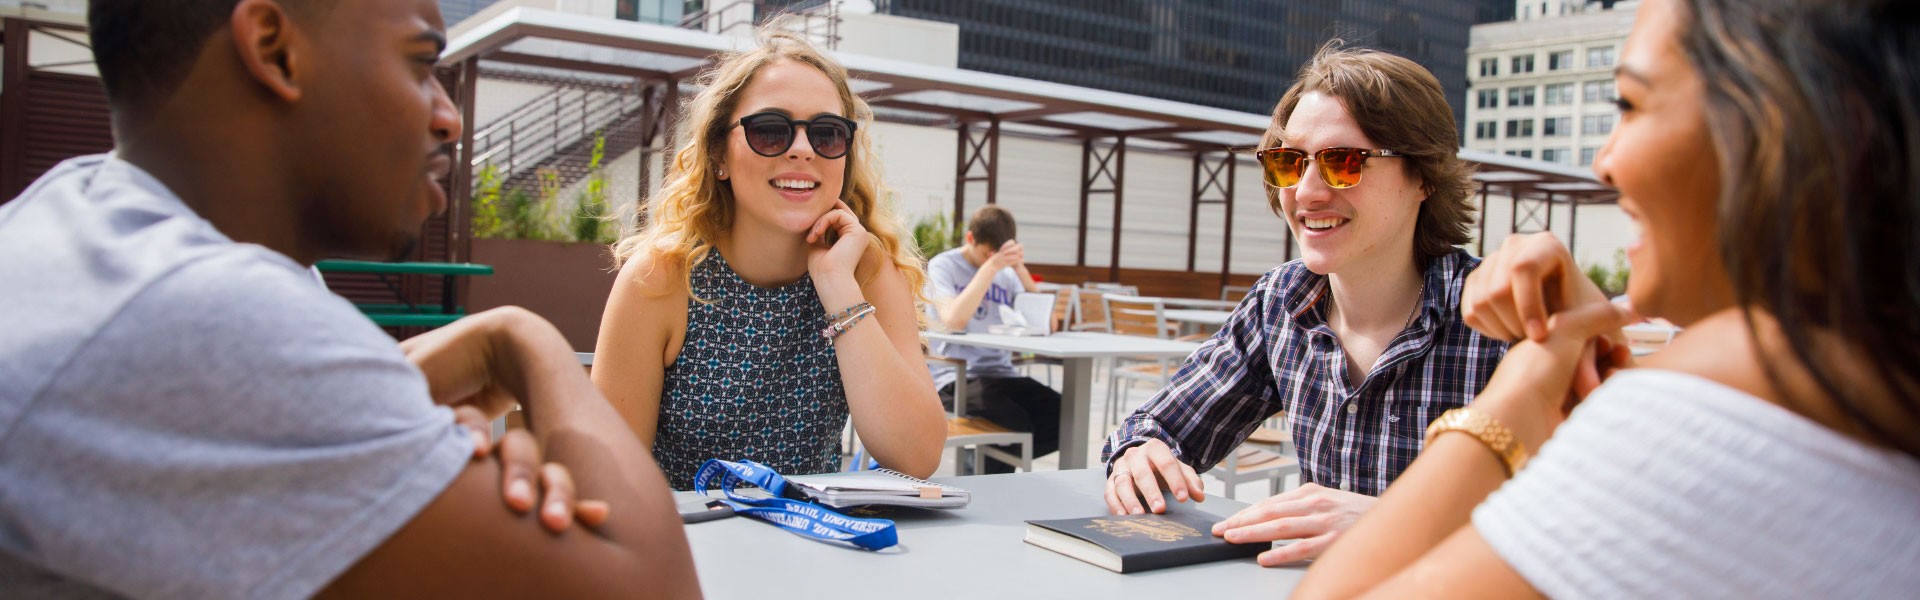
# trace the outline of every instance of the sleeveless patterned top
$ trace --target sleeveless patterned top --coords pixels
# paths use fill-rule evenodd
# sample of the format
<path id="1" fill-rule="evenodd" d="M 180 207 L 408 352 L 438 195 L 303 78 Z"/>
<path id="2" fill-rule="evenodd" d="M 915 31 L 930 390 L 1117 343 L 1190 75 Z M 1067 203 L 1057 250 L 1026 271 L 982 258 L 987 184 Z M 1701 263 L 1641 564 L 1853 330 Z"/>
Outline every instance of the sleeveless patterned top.
<path id="1" fill-rule="evenodd" d="M 841 457 L 840 445 L 849 410 L 832 343 L 819 334 L 827 318 L 809 275 L 778 289 L 759 288 L 742 280 L 716 249 L 692 270 L 687 326 L 681 352 L 665 372 L 653 454 L 675 490 L 691 490 L 696 471 L 707 459 L 754 460 L 786 476 L 838 471 Z"/>

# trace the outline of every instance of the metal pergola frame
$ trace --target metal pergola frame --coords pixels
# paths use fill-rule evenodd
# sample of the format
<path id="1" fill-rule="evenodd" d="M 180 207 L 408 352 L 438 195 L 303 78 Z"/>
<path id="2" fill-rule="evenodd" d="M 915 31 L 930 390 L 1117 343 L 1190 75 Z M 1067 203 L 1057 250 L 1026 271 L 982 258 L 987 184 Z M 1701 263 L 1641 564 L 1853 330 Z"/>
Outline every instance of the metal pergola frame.
<path id="1" fill-rule="evenodd" d="M 1225 212 L 1220 277 L 1223 285 L 1230 275 L 1235 164 L 1252 158 L 1232 151 L 1255 147 L 1270 122 L 1268 116 L 1028 79 L 830 51 L 853 75 L 852 87 L 872 105 L 879 121 L 955 129 L 957 141 L 953 224 L 961 223 L 969 187 L 982 187 L 986 204 L 997 203 L 1000 136 L 1004 134 L 1057 141 L 1079 141 L 1082 158 L 1076 267 L 1086 267 L 1090 198 L 1107 193 L 1114 200 L 1108 279 L 1118 281 L 1126 154 L 1136 151 L 1191 157 L 1193 165 L 1190 188 L 1187 271 L 1196 271 L 1199 216 L 1203 206 L 1220 205 Z M 513 8 L 472 27 L 452 40 L 441 65 L 460 73 L 455 97 L 470 125 L 479 67 L 566 71 L 631 78 L 648 90 L 647 140 L 670 136 L 682 86 L 710 66 L 716 54 L 750 48 L 754 40 L 671 27 L 527 8 Z M 1549 230 L 1552 203 L 1588 204 L 1613 202 L 1614 193 L 1581 169 L 1463 149 L 1462 158 L 1478 165 L 1482 207 L 1491 191 L 1504 188 L 1515 204 L 1513 231 Z M 472 174 L 471 139 L 467 139 L 453 178 L 456 208 L 466 205 Z M 1518 215 L 1523 208 L 1548 216 L 1521 222 Z M 1480 219 L 1480 251 L 1484 253 L 1485 219 Z"/>

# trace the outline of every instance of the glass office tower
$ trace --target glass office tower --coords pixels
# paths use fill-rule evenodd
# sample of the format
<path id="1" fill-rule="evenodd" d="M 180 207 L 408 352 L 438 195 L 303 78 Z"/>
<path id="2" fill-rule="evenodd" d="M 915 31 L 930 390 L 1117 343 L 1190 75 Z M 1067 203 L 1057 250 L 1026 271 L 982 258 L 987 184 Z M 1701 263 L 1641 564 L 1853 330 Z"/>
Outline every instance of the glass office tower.
<path id="1" fill-rule="evenodd" d="M 881 11 L 900 16 L 954 23 L 960 25 L 959 67 L 1263 114 L 1269 112 L 1300 66 L 1328 39 L 1339 37 L 1351 43 L 1396 52 L 1426 66 L 1439 78 L 1459 120 L 1463 115 L 1458 99 L 1464 97 L 1468 32 L 1487 0 L 885 0 L 876 2 Z"/>

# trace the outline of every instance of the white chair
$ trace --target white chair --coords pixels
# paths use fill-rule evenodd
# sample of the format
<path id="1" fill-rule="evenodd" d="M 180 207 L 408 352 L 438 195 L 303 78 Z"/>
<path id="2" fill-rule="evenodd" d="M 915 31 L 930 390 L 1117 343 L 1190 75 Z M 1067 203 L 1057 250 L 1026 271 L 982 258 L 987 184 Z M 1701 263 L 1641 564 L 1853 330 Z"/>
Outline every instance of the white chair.
<path id="1" fill-rule="evenodd" d="M 1069 329 L 1073 331 L 1095 331 L 1110 332 L 1112 328 L 1108 320 L 1103 298 L 1107 293 L 1098 289 L 1075 289 L 1073 295 L 1074 313 L 1073 322 Z"/>
<path id="2" fill-rule="evenodd" d="M 1299 476 L 1300 466 L 1290 434 L 1286 429 L 1259 427 L 1251 434 L 1246 442 L 1236 448 L 1220 463 L 1205 474 L 1223 481 L 1226 498 L 1234 500 L 1238 484 L 1265 479 L 1269 480 L 1269 495 L 1276 495 L 1284 491 L 1287 476 Z"/>
<path id="3" fill-rule="evenodd" d="M 1166 321 L 1164 304 L 1159 299 L 1107 294 L 1102 299 L 1112 333 L 1166 339 L 1170 339 L 1175 328 Z M 1127 399 L 1133 383 L 1143 381 L 1154 384 L 1156 388 L 1165 386 L 1170 380 L 1173 358 L 1138 359 L 1122 357 L 1115 358 L 1107 377 L 1108 397 L 1106 409 L 1107 422 L 1109 426 L 1117 424 L 1121 406 Z M 1124 380 L 1126 387 L 1120 385 Z"/>

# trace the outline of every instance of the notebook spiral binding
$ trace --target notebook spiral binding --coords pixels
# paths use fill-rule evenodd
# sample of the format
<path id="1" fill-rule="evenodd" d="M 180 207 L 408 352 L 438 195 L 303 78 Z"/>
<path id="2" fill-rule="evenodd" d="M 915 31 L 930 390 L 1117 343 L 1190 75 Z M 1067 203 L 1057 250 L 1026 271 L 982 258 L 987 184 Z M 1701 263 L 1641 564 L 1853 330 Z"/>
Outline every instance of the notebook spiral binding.
<path id="1" fill-rule="evenodd" d="M 952 490 L 959 490 L 951 486 L 936 483 L 915 477 L 887 468 L 879 468 L 872 471 L 899 478 L 922 485 L 942 488 Z"/>

